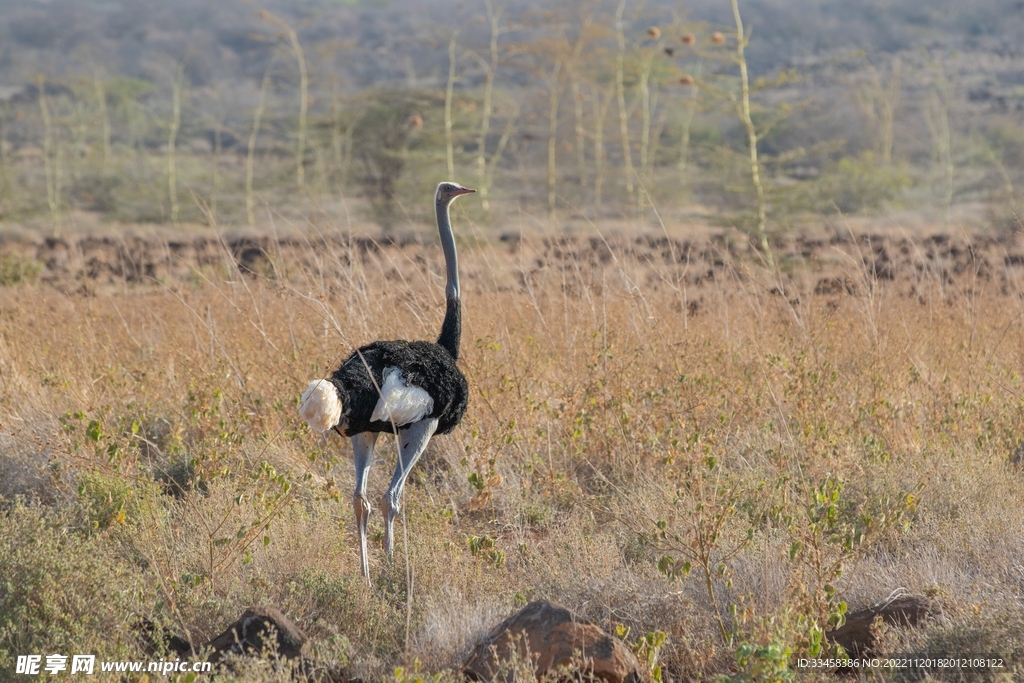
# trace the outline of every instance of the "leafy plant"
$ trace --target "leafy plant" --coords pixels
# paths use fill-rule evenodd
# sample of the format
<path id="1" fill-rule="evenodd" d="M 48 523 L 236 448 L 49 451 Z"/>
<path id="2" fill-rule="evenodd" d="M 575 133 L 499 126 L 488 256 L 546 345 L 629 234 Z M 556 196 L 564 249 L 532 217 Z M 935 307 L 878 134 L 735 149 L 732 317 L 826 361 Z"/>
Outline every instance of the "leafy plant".
<path id="1" fill-rule="evenodd" d="M 117 474 L 93 470 L 80 475 L 77 489 L 78 499 L 90 527 L 94 529 L 104 529 L 114 526 L 136 524 L 140 522 L 148 511 L 156 504 L 157 492 L 155 485 L 140 479 L 133 481 Z"/>
<path id="2" fill-rule="evenodd" d="M 794 679 L 794 672 L 788 667 L 793 652 L 785 644 L 773 641 L 766 645 L 756 645 L 748 643 L 742 643 L 735 649 L 735 662 L 739 673 L 735 675 L 721 676 L 719 680 L 723 683 L 785 683 Z"/>
<path id="3" fill-rule="evenodd" d="M 653 522 L 657 530 L 645 536 L 648 542 L 663 552 L 657 563 L 658 570 L 670 580 L 684 579 L 696 567 L 700 572 L 706 593 L 713 606 L 720 635 L 724 643 L 732 642 L 732 635 L 724 620 L 724 614 L 715 585 L 715 581 L 723 581 L 727 587 L 731 587 L 729 562 L 745 548 L 754 533 L 751 528 L 745 536 L 736 537 L 726 534 L 727 526 L 735 514 L 742 499 L 742 493 L 739 486 L 729 481 L 716 457 L 709 455 L 700 461 L 683 467 L 679 472 L 680 486 L 673 500 L 675 519 L 660 519 Z"/>
<path id="4" fill-rule="evenodd" d="M 505 552 L 496 547 L 496 541 L 488 535 L 481 536 L 473 536 L 469 538 L 469 547 L 472 555 L 485 557 L 496 568 L 500 568 L 505 563 Z"/>
<path id="5" fill-rule="evenodd" d="M 617 624 L 614 631 L 618 637 L 629 644 L 630 649 L 638 659 L 645 667 L 652 680 L 658 683 L 663 681 L 663 672 L 659 660 L 660 654 L 667 641 L 667 634 L 662 631 L 652 631 L 638 637 L 632 644 L 628 640 L 630 628 L 622 624 Z"/>

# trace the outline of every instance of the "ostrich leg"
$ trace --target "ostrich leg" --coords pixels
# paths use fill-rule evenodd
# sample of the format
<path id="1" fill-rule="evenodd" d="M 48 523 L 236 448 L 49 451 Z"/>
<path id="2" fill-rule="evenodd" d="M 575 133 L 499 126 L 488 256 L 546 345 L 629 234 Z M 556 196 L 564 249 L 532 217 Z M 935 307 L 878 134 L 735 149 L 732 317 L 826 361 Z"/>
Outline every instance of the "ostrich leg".
<path id="1" fill-rule="evenodd" d="M 369 582 L 367 539 L 367 529 L 368 519 L 371 509 L 366 493 L 367 480 L 373 457 L 374 447 L 378 434 L 371 432 L 363 432 L 352 437 L 356 475 L 356 484 L 353 496 L 353 503 L 359 539 L 361 570 L 363 576 Z"/>
<path id="2" fill-rule="evenodd" d="M 386 530 L 384 544 L 385 551 L 390 558 L 393 553 L 393 525 L 400 509 L 402 494 L 406 480 L 412 468 L 425 450 L 438 425 L 438 419 L 423 419 L 398 431 L 398 437 L 400 448 L 399 460 L 391 482 L 384 496 L 383 502 L 386 515 Z"/>

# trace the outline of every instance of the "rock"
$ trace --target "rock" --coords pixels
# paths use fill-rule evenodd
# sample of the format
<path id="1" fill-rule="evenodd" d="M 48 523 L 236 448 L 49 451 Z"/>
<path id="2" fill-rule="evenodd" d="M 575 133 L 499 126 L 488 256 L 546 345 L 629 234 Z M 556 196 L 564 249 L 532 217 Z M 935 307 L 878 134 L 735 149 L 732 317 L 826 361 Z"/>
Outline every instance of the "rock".
<path id="1" fill-rule="evenodd" d="M 578 669 L 572 678 L 577 679 L 580 673 L 589 678 L 600 679 L 609 683 L 639 683 L 644 680 L 641 665 L 632 652 L 619 640 L 609 635 L 593 624 L 579 621 L 566 609 L 544 601 L 538 601 L 529 604 L 519 612 L 495 627 L 474 649 L 463 667 L 463 673 L 467 678 L 486 682 L 513 683 L 516 677 L 509 660 L 531 661 L 539 678 L 556 672 L 559 667 Z"/>
<path id="2" fill-rule="evenodd" d="M 845 625 L 826 635 L 829 640 L 842 646 L 849 655 L 855 657 L 869 657 L 878 654 L 874 649 L 876 642 L 876 636 L 871 630 L 876 618 L 881 618 L 883 622 L 891 626 L 901 627 L 916 626 L 933 614 L 935 610 L 931 602 L 924 597 L 907 595 L 897 595 L 875 605 L 847 614 Z"/>
<path id="3" fill-rule="evenodd" d="M 245 611 L 240 618 L 207 644 L 216 651 L 210 658 L 210 662 L 217 662 L 230 653 L 259 655 L 265 648 L 273 649 L 274 645 L 268 638 L 272 628 L 275 632 L 276 650 L 279 656 L 291 659 L 302 657 L 307 639 L 298 627 L 287 617 L 274 607 L 253 607 Z"/>
<path id="4" fill-rule="evenodd" d="M 195 650 L 189 641 L 160 629 L 149 618 L 141 618 L 136 625 L 136 630 L 141 639 L 145 652 L 150 655 L 166 653 L 172 653 L 181 658 L 187 658 L 193 655 Z"/>
<path id="5" fill-rule="evenodd" d="M 306 637 L 292 621 L 275 608 L 255 607 L 247 610 L 222 633 L 204 645 L 196 647 L 185 639 L 160 629 L 149 619 L 141 618 L 136 625 L 136 630 L 146 652 L 151 655 L 174 654 L 183 659 L 189 659 L 204 651 L 214 650 L 207 660 L 231 668 L 232 662 L 222 662 L 231 654 L 261 656 L 265 649 L 273 649 L 273 641 L 268 640 L 272 628 L 275 632 L 276 650 L 280 657 L 297 660 L 298 666 L 294 669 L 298 679 L 320 683 L 364 683 L 358 679 L 350 679 L 345 668 L 304 657 Z"/>
<path id="6" fill-rule="evenodd" d="M 1013 465 L 1019 468 L 1024 468 L 1024 441 L 1022 441 L 1011 454 L 1010 461 Z"/>

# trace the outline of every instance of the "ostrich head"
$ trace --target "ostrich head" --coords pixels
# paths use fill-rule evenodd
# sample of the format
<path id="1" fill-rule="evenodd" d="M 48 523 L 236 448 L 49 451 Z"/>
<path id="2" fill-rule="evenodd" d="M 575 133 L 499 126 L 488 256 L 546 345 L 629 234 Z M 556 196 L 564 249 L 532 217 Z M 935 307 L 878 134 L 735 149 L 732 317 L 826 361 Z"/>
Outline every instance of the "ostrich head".
<path id="1" fill-rule="evenodd" d="M 436 196 L 437 203 L 443 205 L 449 205 L 455 198 L 464 194 L 477 192 L 473 189 L 467 188 L 453 182 L 443 182 L 438 185 Z"/>

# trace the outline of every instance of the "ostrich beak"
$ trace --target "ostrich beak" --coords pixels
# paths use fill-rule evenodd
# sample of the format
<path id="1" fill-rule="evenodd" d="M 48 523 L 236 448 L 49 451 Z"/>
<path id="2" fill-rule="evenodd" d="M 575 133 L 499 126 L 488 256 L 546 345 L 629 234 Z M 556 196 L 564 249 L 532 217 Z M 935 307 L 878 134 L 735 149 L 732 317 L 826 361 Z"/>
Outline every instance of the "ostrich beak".
<path id="1" fill-rule="evenodd" d="M 469 188 L 463 187 L 453 191 L 452 194 L 454 196 L 459 196 L 464 194 L 475 193 L 477 190 Z"/>

